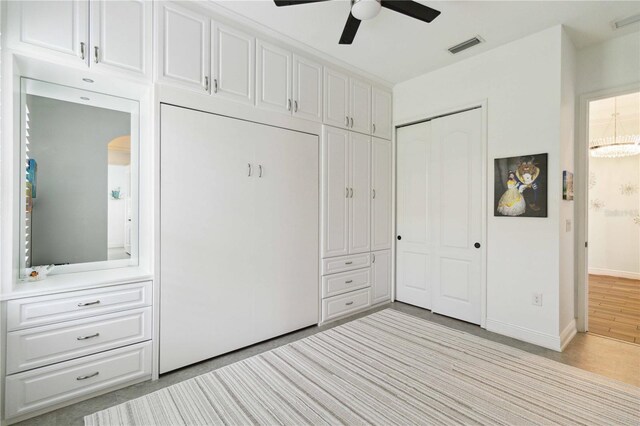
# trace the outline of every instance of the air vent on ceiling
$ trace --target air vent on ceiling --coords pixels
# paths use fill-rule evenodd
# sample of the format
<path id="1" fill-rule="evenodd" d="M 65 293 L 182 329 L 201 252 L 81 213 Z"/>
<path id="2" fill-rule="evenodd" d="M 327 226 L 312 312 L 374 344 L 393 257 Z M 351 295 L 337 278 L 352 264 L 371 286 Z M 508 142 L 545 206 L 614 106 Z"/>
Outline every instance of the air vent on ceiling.
<path id="1" fill-rule="evenodd" d="M 640 22 L 640 13 L 633 15 L 623 19 L 618 20 L 613 22 L 612 25 L 614 29 L 619 29 L 626 26 L 636 23 Z"/>
<path id="2" fill-rule="evenodd" d="M 470 48 L 483 42 L 483 40 L 478 36 L 477 36 L 449 48 L 448 51 L 452 54 L 456 54 Z"/>

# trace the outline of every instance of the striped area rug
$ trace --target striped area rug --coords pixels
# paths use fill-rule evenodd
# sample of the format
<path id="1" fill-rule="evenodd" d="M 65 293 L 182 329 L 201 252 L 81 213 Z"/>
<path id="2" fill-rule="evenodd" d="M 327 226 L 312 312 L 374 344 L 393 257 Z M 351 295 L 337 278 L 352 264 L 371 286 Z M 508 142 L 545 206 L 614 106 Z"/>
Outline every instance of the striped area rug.
<path id="1" fill-rule="evenodd" d="M 301 340 L 85 417 L 85 425 L 261 425 L 346 424 L 350 425 L 489 424 L 524 425 L 533 424 L 640 425 L 640 388 L 618 382 L 575 368 L 395 311 L 388 309 Z"/>

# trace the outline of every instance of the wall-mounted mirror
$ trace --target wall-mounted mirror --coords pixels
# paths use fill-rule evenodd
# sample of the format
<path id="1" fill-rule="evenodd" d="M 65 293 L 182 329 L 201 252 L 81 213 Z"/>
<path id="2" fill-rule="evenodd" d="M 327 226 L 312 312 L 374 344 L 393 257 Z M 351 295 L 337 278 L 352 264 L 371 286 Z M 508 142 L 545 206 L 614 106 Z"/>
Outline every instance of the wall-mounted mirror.
<path id="1" fill-rule="evenodd" d="M 24 174 L 20 179 L 22 198 L 20 238 L 20 272 L 22 278 L 29 278 L 36 267 L 44 265 L 55 265 L 51 273 L 72 272 L 137 265 L 138 162 L 139 106 L 136 101 L 30 79 L 23 79 L 21 99 L 22 127 L 21 168 Z"/>

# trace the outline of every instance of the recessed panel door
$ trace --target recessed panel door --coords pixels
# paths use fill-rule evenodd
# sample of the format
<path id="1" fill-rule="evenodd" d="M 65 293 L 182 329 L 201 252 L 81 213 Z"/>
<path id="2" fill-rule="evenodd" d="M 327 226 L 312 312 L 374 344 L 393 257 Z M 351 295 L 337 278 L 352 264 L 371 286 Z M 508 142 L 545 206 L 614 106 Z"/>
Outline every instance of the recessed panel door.
<path id="1" fill-rule="evenodd" d="M 349 213 L 349 254 L 368 252 L 371 248 L 370 227 L 371 205 L 371 137 L 353 132 L 349 132 L 350 140 L 349 160 L 350 166 L 350 184 L 349 193 L 350 206 Z"/>
<path id="2" fill-rule="evenodd" d="M 349 152 L 349 132 L 345 130 L 324 126 L 322 146 L 322 165 L 323 169 L 322 194 L 322 257 L 331 257 L 349 254 L 349 213 L 350 197 Z"/>

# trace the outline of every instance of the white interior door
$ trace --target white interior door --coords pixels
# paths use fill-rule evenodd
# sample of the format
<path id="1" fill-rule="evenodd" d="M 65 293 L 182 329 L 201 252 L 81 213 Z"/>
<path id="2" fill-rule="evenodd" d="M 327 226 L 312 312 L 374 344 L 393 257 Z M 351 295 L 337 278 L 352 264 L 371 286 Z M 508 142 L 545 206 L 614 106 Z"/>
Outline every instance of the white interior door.
<path id="1" fill-rule="evenodd" d="M 371 251 L 390 249 L 392 241 L 392 169 L 392 146 L 391 141 L 373 137 L 371 145 L 372 149 L 372 183 L 371 206 L 372 212 L 371 216 L 372 220 L 371 227 Z"/>
<path id="2" fill-rule="evenodd" d="M 429 164 L 431 180 L 429 190 L 431 196 L 429 206 L 431 220 L 429 222 L 432 232 L 435 249 L 432 265 L 431 279 L 433 291 L 432 311 L 476 324 L 481 322 L 481 268 L 483 246 L 482 233 L 482 206 L 483 182 L 481 122 L 481 109 L 475 109 L 433 120 L 432 129 L 432 155 Z"/>
<path id="3" fill-rule="evenodd" d="M 349 188 L 350 184 L 349 167 L 349 131 L 324 125 L 322 147 L 322 162 L 323 172 L 322 191 L 323 195 L 322 208 L 322 258 L 344 255 L 349 253 Z"/>
<path id="4" fill-rule="evenodd" d="M 350 202 L 349 217 L 349 253 L 352 254 L 366 252 L 370 251 L 371 247 L 370 229 L 371 205 L 371 137 L 353 132 L 349 132 L 350 142 L 349 158 L 350 170 L 350 181 L 349 198 Z"/>
<path id="5" fill-rule="evenodd" d="M 292 53 L 277 46 L 258 40 L 257 45 L 257 105 L 261 107 L 277 111 L 288 113 L 292 110 L 292 99 L 291 92 L 292 82 L 291 78 L 292 62 Z"/>
<path id="6" fill-rule="evenodd" d="M 212 35 L 214 50 L 212 68 L 213 74 L 212 91 L 216 96 L 249 103 L 254 103 L 254 91 L 255 69 L 254 63 L 255 53 L 255 41 L 254 37 L 234 29 L 212 22 Z"/>
<path id="7" fill-rule="evenodd" d="M 431 297 L 430 266 L 434 248 L 431 230 L 428 225 L 429 215 L 429 177 L 427 167 L 430 161 L 431 135 L 431 121 L 397 129 L 397 214 L 396 271 L 396 300 L 431 310 Z"/>

